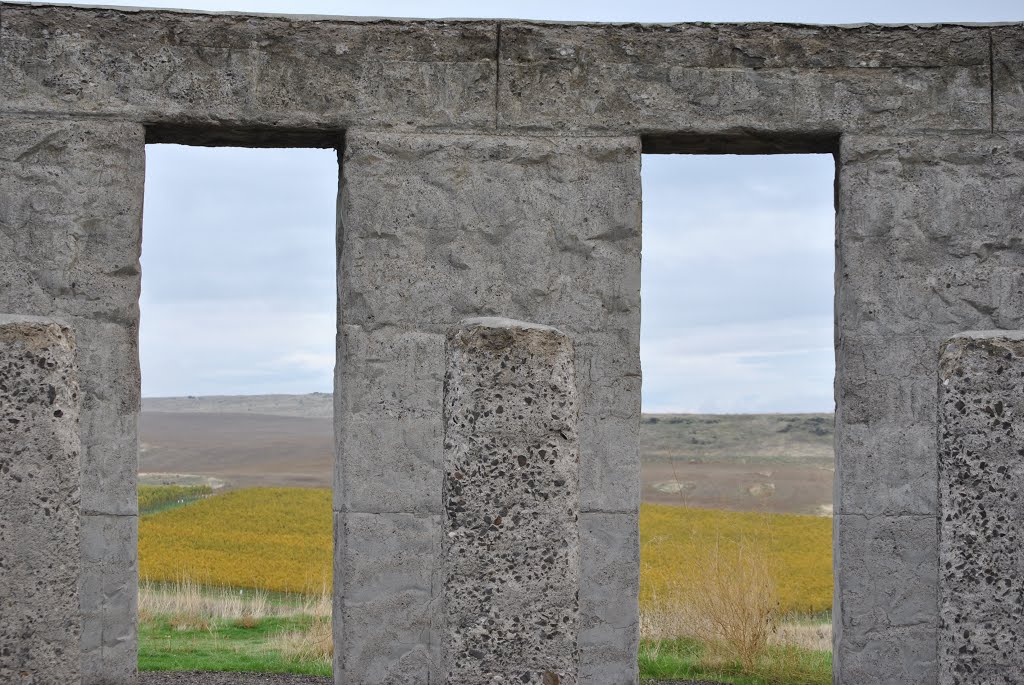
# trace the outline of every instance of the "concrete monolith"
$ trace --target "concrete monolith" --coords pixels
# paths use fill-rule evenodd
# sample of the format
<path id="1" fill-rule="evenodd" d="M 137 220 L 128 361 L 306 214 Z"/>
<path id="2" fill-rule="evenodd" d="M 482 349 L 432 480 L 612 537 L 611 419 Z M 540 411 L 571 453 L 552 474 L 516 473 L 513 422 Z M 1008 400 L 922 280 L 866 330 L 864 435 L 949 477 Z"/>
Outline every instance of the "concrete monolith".
<path id="1" fill-rule="evenodd" d="M 964 332 L 945 343 L 941 353 L 939 387 L 939 473 L 941 511 L 939 573 L 940 596 L 939 685 L 970 685 L 1020 682 L 1024 669 L 1024 331 Z"/>
<path id="2" fill-rule="evenodd" d="M 569 338 L 553 328 L 503 319 L 468 319 L 448 335 L 444 393 L 444 528 L 443 545 L 445 628 L 441 653 L 446 681 L 454 685 L 497 684 L 571 685 L 577 682 L 579 615 L 579 480 L 578 409 L 573 346 Z"/>
<path id="3" fill-rule="evenodd" d="M 74 337 L 67 325 L 36 317 L 0 315 L 0 466 L 0 682 L 23 685 L 72 684 L 80 681 L 81 627 L 78 587 L 80 567 L 80 489 L 79 400 Z"/>

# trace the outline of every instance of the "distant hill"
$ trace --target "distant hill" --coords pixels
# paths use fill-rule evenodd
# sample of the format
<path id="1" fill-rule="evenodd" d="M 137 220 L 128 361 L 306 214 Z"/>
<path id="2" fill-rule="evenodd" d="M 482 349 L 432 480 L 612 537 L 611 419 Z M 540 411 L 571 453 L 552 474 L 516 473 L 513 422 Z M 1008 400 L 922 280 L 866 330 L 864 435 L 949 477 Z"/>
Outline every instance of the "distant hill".
<path id="1" fill-rule="evenodd" d="M 310 418 L 329 418 L 333 416 L 333 396 L 329 393 L 312 393 L 306 394 L 200 396 L 143 398 L 142 407 L 143 412 L 256 414 Z"/>
<path id="2" fill-rule="evenodd" d="M 725 462 L 735 460 L 748 460 L 752 462 L 785 462 L 832 463 L 834 459 L 834 418 L 832 414 L 741 414 L 727 415 L 705 414 L 644 414 L 641 420 L 641 450 L 644 461 L 706 461 Z"/>
<path id="3" fill-rule="evenodd" d="M 833 414 L 643 414 L 641 421 L 642 456 L 646 460 L 728 461 L 747 459 L 755 461 L 793 461 L 831 462 L 833 458 Z M 305 418 L 331 418 L 333 414 L 332 395 L 327 392 L 297 395 L 199 396 L 143 399 L 143 412 L 222 414 L 253 414 Z"/>

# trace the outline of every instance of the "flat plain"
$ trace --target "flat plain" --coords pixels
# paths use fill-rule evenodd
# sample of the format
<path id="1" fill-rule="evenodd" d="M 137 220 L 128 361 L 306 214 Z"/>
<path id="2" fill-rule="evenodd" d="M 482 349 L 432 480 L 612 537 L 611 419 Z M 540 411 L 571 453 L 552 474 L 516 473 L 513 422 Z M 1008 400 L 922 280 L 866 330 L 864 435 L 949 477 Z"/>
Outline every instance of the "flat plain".
<path id="1" fill-rule="evenodd" d="M 831 514 L 834 466 L 832 414 L 764 414 L 722 415 L 644 414 L 641 425 L 642 493 L 643 502 L 740 511 L 826 515 Z M 140 470 L 144 484 L 195 483 L 196 479 L 181 479 L 182 473 L 214 480 L 228 488 L 259 486 L 294 487 L 331 487 L 333 452 L 331 395 L 319 393 L 304 395 L 237 396 L 145 399 L 140 419 Z"/>

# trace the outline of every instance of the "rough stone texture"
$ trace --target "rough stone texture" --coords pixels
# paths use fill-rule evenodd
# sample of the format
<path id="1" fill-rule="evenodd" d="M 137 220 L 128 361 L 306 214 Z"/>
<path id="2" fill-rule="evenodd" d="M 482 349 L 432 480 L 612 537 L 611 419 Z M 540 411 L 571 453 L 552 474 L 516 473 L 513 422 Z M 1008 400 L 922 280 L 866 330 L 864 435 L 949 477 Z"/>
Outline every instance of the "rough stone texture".
<path id="1" fill-rule="evenodd" d="M 605 678 L 586 682 L 632 683 L 636 660 L 636 513 L 639 495 L 638 428 L 640 404 L 639 344 L 640 142 L 629 138 L 562 139 L 448 135 L 410 135 L 365 131 L 348 132 L 342 168 L 339 286 L 340 308 L 337 421 L 341 476 L 335 503 L 341 521 L 371 513 L 403 512 L 420 520 L 441 516 L 444 340 L 453 323 L 467 317 L 501 315 L 551 324 L 573 337 L 580 408 L 580 519 L 605 513 L 611 528 L 581 544 L 581 664 L 606 664 Z M 412 645 L 439 646 L 442 638 L 431 612 L 369 613 L 376 606 L 366 601 L 348 606 L 345 620 L 373 626 L 372 634 L 346 629 L 343 650 L 350 664 L 346 682 L 382 682 Z M 391 491 L 362 488 L 352 474 L 386 473 Z M 385 585 L 364 588 L 353 578 L 342 593 L 367 597 L 382 593 L 377 602 L 388 602 Z M 440 560 L 425 548 L 422 573 L 427 574 Z M 407 635 L 409 617 L 415 619 L 416 639 Z M 440 585 L 428 597 L 439 602 Z M 375 653 L 373 662 L 355 656 Z"/>
<path id="2" fill-rule="evenodd" d="M 144 170 L 144 130 L 139 124 L 7 119 L 0 123 L 0 309 L 65 319 L 75 331 L 81 390 L 81 500 L 83 532 L 96 525 L 111 534 L 83 549 L 81 595 L 83 614 L 83 676 L 87 684 L 117 685 L 134 681 L 136 662 L 134 596 L 136 553 L 122 554 L 123 546 L 135 540 L 137 449 L 136 415 L 139 407 L 138 330 L 139 260 Z M 122 588 L 118 593 L 108 592 L 114 582 Z"/>
<path id="3" fill-rule="evenodd" d="M 80 493 L 79 393 L 73 332 L 64 324 L 36 317 L 0 315 L 0 462 L 0 682 L 16 684 L 73 683 L 80 680 L 81 624 L 78 598 Z"/>
<path id="4" fill-rule="evenodd" d="M 638 681 L 636 646 L 639 640 L 639 620 L 636 608 L 639 591 L 639 573 L 640 563 L 638 513 L 611 513 L 589 512 L 580 515 L 580 546 L 582 551 L 581 576 L 585 581 L 580 584 L 580 641 L 581 645 L 580 682 L 590 685 L 627 685 Z"/>
<path id="5" fill-rule="evenodd" d="M 468 685 L 492 683 L 548 685 L 577 683 L 580 579 L 578 402 L 572 340 L 554 328 L 496 318 L 467 319 L 448 334 L 444 400 L 444 530 L 442 554 L 445 629 L 442 638 L 442 662 L 445 682 Z"/>
<path id="6" fill-rule="evenodd" d="M 1024 132 L 1024 23 L 1006 26 L 994 27 L 992 31 L 993 53 L 993 128 L 997 131 L 1011 131 Z"/>
<path id="7" fill-rule="evenodd" d="M 590 26 L 509 22 L 501 25 L 499 97 L 499 126 L 535 130 L 598 130 L 620 134 L 631 130 L 658 138 L 714 133 L 748 137 L 752 133 L 776 134 L 775 141 L 763 141 L 770 147 L 783 143 L 779 135 L 795 134 L 813 146 L 815 135 L 852 131 L 936 129 L 990 130 L 990 47 L 987 27 L 840 27 L 756 24 L 614 25 Z"/>
<path id="8" fill-rule="evenodd" d="M 1024 332 L 989 331 L 957 335 L 943 346 L 939 368 L 939 441 L 941 512 L 940 541 L 940 584 L 939 681 L 941 685 L 1008 685 L 1019 682 L 1024 670 L 1024 454 L 1021 437 L 1024 432 Z"/>
<path id="9" fill-rule="evenodd" d="M 937 682 L 938 598 L 938 466 L 935 427 L 938 405 L 935 377 L 937 351 L 943 339 L 968 328 L 1018 328 L 1024 326 L 1024 275 L 1019 228 L 1024 222 L 1024 139 L 1020 135 L 843 136 L 839 157 L 837 205 L 837 442 L 835 563 L 837 571 L 834 667 L 838 683 L 933 683 Z"/>
<path id="10" fill-rule="evenodd" d="M 335 586 L 342 590 L 335 593 L 334 627 L 337 647 L 334 654 L 334 677 L 336 683 L 358 683 L 370 685 L 414 684 L 443 681 L 440 670 L 441 594 L 443 575 L 439 569 L 441 524 L 439 515 L 349 513 L 335 513 Z"/>
<path id="11" fill-rule="evenodd" d="M 320 17 L 256 16 L 169 11 L 5 5 L 1 6 L 3 61 L 0 65 L 0 109 L 12 112 L 58 112 L 76 115 L 108 115 L 161 125 L 151 133 L 157 139 L 174 143 L 185 134 L 177 128 L 223 126 L 222 136 L 237 140 L 236 134 L 247 129 L 263 129 L 339 131 L 352 124 L 393 127 L 492 127 L 494 110 L 496 24 L 492 22 L 361 20 Z"/>

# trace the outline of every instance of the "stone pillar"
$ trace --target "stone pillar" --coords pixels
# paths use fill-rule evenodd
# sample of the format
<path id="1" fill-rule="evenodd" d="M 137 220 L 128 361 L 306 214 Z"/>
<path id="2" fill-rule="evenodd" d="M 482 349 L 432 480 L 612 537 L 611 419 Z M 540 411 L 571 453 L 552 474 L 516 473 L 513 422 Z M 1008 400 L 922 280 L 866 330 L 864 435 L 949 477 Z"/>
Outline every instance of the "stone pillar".
<path id="1" fill-rule="evenodd" d="M 22 684 L 79 683 L 81 676 L 81 627 L 78 586 L 79 579 L 80 487 L 79 399 L 74 337 L 68 326 L 38 317 L 0 315 L 0 472 L 0 683 Z"/>
<path id="2" fill-rule="evenodd" d="M 940 586 L 939 685 L 964 685 L 1017 682 L 1024 670 L 1024 449 L 1024 331 L 966 332 L 950 339 L 942 348 L 939 373 L 939 472 L 941 513 L 940 536 Z"/>
<path id="3" fill-rule="evenodd" d="M 838 161 L 836 299 L 836 450 L 834 542 L 835 585 L 833 666 L 837 685 L 933 685 L 938 682 L 939 622 L 939 512 L 936 357 L 945 340 L 963 330 L 1024 329 L 1024 274 L 1018 237 L 1024 213 L 1024 135 L 927 134 L 885 137 L 850 134 L 842 137 Z"/>
<path id="4" fill-rule="evenodd" d="M 69 323 L 75 332 L 81 396 L 81 545 L 82 681 L 87 685 L 130 685 L 136 681 L 137 659 L 137 414 L 140 404 L 138 345 L 140 270 L 139 264 L 144 178 L 145 128 L 139 124 L 108 121 L 4 117 L 0 127 L 0 310 L 56 318 Z"/>
<path id="5" fill-rule="evenodd" d="M 494 318 L 468 319 L 448 335 L 444 392 L 445 409 L 442 564 L 444 569 L 444 631 L 441 651 L 446 682 L 453 685 L 498 684 L 574 685 L 578 680 L 579 584 L 579 464 L 578 407 L 572 342 L 566 335 L 550 327 Z"/>
<path id="6" fill-rule="evenodd" d="M 339 338 L 335 402 L 338 457 L 336 469 L 335 678 L 338 685 L 442 682 L 444 568 L 441 560 L 443 532 L 444 428 L 443 390 L 447 336 L 453 323 L 471 317 L 500 315 L 555 326 L 572 338 L 579 405 L 580 487 L 579 681 L 588 685 L 629 685 L 637 681 L 640 465 L 638 447 L 640 408 L 640 140 L 628 137 L 579 137 L 402 133 L 351 129 L 346 132 L 339 211 Z"/>

